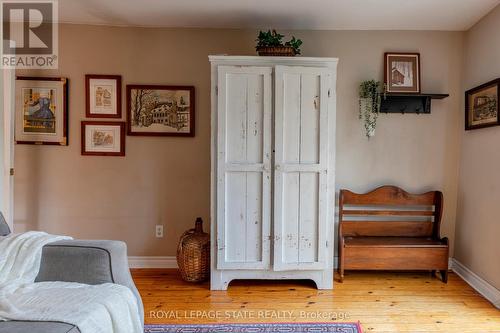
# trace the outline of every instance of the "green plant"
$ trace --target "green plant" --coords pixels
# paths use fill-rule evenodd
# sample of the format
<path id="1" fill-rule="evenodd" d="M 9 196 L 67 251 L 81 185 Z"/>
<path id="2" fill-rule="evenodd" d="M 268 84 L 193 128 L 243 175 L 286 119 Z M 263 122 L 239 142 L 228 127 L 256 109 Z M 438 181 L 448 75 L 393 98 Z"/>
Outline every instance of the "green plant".
<path id="1" fill-rule="evenodd" d="M 291 39 L 291 40 L 285 43 L 285 46 L 290 46 L 294 49 L 295 53 L 296 54 L 300 54 L 300 47 L 302 44 L 303 43 L 302 40 L 298 39 L 296 39 L 293 35 Z"/>
<path id="2" fill-rule="evenodd" d="M 277 33 L 276 30 L 269 30 L 266 32 L 260 31 L 257 40 L 256 38 L 257 43 L 256 48 L 257 50 L 262 47 L 273 47 L 288 46 L 293 48 L 296 54 L 300 54 L 300 47 L 303 43 L 301 39 L 296 39 L 293 35 L 289 42 L 283 43 L 283 39 L 284 35 Z"/>
<path id="3" fill-rule="evenodd" d="M 360 84 L 359 89 L 359 119 L 363 120 L 364 124 L 365 131 L 365 135 L 369 138 L 374 136 L 376 126 L 381 104 L 381 95 L 379 91 L 380 87 L 380 82 L 373 80 L 364 81 Z"/>

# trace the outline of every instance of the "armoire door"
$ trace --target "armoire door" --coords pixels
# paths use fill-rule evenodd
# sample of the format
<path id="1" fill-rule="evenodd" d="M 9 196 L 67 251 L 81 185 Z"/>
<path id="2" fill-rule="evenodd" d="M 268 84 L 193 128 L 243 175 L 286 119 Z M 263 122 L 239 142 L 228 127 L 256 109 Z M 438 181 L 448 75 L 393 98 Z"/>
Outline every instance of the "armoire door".
<path id="1" fill-rule="evenodd" d="M 272 67 L 218 66 L 217 98 L 217 134 L 217 269 L 268 269 L 270 262 L 271 177 L 272 91 Z"/>
<path id="2" fill-rule="evenodd" d="M 327 246 L 327 178 L 328 156 L 328 98 L 331 81 L 331 71 L 325 68 L 290 66 L 276 66 L 275 73 L 275 133 L 274 242 L 274 270 L 318 270 L 326 268 Z"/>

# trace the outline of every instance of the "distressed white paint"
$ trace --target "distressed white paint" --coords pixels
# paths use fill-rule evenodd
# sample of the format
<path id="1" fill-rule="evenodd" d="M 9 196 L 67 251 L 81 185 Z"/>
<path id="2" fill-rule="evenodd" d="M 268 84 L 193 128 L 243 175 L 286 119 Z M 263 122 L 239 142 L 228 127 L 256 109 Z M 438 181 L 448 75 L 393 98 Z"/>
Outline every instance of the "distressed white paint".
<path id="1" fill-rule="evenodd" d="M 238 268 L 243 269 L 267 269 L 269 265 L 271 170 L 271 97 L 272 83 L 271 79 L 272 67 L 251 67 L 219 66 L 218 71 L 218 113 L 217 156 L 218 164 L 217 177 L 218 211 L 222 212 L 217 216 L 218 235 L 216 240 L 218 261 L 216 266 L 220 269 Z"/>
<path id="2" fill-rule="evenodd" d="M 212 259 L 211 289 L 226 289 L 231 279 L 312 279 L 320 289 L 333 288 L 333 264 L 334 171 L 335 125 L 335 84 L 337 58 L 306 58 L 211 56 L 212 70 L 212 174 L 211 209 L 212 225 Z M 272 146 L 276 153 L 272 157 Z M 274 127 L 271 123 L 274 114 Z"/>
<path id="3" fill-rule="evenodd" d="M 3 69 L 2 74 L 0 78 L 1 82 L 0 86 L 2 111 L 0 118 L 0 206 L 0 210 L 4 216 L 11 230 L 13 230 L 13 176 L 9 171 L 14 168 L 14 83 L 14 70 L 7 69 Z"/>
<path id="4" fill-rule="evenodd" d="M 318 68 L 298 66 L 275 66 L 275 152 L 274 177 L 275 181 L 274 194 L 274 269 L 279 271 L 284 270 L 308 270 L 325 268 L 327 217 L 326 205 L 327 185 L 326 173 L 328 169 L 328 95 L 331 80 L 329 68 Z"/>

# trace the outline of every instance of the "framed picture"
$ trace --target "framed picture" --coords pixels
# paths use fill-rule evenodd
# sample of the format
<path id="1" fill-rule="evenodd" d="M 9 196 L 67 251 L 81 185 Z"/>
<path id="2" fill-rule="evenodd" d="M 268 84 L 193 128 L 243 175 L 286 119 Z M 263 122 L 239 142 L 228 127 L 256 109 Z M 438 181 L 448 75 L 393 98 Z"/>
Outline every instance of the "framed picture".
<path id="1" fill-rule="evenodd" d="M 154 136 L 194 136 L 195 132 L 195 91 L 193 86 L 171 86 L 149 85 L 127 85 L 127 131 L 128 135 Z"/>
<path id="2" fill-rule="evenodd" d="M 392 93 L 420 93 L 420 53 L 385 53 L 384 70 L 384 80 L 386 87 L 386 91 Z"/>
<path id="3" fill-rule="evenodd" d="M 465 129 L 468 130 L 500 125 L 499 116 L 499 93 L 500 79 L 496 79 L 465 92 Z"/>
<path id="4" fill-rule="evenodd" d="M 125 156 L 125 122 L 95 121 L 81 121 L 81 154 L 84 155 L 111 156 Z"/>
<path id="5" fill-rule="evenodd" d="M 91 118 L 121 118 L 122 114 L 121 107 L 121 76 L 117 75 L 95 75 L 89 74 L 85 76 L 86 111 L 86 117 Z"/>
<path id="6" fill-rule="evenodd" d="M 15 99 L 15 141 L 19 144 L 67 145 L 68 145 L 68 120 L 67 97 L 67 79 L 59 77 L 22 77 L 20 76 L 16 78 Z"/>

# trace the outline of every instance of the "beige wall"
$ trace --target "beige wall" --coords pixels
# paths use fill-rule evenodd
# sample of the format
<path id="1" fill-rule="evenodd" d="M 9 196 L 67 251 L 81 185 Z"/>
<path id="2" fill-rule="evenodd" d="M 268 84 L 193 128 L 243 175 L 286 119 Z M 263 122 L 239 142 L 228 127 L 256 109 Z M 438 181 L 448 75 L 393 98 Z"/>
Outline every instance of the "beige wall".
<path id="1" fill-rule="evenodd" d="M 72 25 L 62 25 L 60 31 L 60 69 L 49 74 L 69 77 L 70 146 L 66 147 L 16 145 L 16 226 L 18 230 L 39 229 L 54 233 L 68 234 L 80 238 L 108 238 L 125 240 L 129 246 L 129 255 L 175 255 L 176 242 L 183 231 L 192 226 L 196 215 L 209 220 L 210 127 L 209 54 L 254 54 L 255 31 L 179 29 L 151 29 Z M 346 187 L 360 192 L 384 184 L 394 184 L 415 192 L 438 189 L 445 193 L 445 208 L 442 232 L 453 241 L 456 206 L 459 148 L 458 142 L 461 132 L 461 77 L 463 32 L 405 32 L 295 31 L 296 35 L 304 40 L 303 55 L 340 57 L 338 73 L 337 144 L 337 188 Z M 196 86 L 196 138 L 174 138 L 126 137 L 126 157 L 84 157 L 80 155 L 80 121 L 84 119 L 84 77 L 85 73 L 100 74 L 121 74 L 124 84 L 180 84 Z M 450 93 L 450 98 L 433 102 L 432 115 L 381 115 L 375 137 L 368 141 L 364 138 L 362 125 L 358 118 L 357 88 L 361 80 L 383 77 L 383 55 L 384 51 L 417 51 L 421 53 L 422 87 L 425 92 Z M 154 238 L 154 225 L 165 224 L 165 239 Z M 32 74 L 47 75 L 46 71 Z"/>
<path id="2" fill-rule="evenodd" d="M 459 195 L 457 214 L 455 257 L 462 263 L 474 272 L 500 290 L 500 217 L 499 213 L 500 195 L 500 127 L 493 127 L 477 130 L 463 132 L 460 168 Z M 464 44 L 464 86 L 465 90 L 469 89 L 493 79 L 500 78 L 500 6 L 499 6 L 466 33 Z"/>

